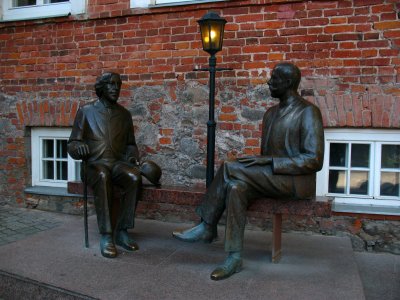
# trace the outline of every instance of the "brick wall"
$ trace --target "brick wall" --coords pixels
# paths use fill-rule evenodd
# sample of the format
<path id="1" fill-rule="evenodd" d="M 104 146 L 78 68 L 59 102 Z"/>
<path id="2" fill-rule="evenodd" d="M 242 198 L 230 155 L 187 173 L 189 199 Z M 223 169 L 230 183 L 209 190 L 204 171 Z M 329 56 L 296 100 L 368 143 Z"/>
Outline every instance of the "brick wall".
<path id="1" fill-rule="evenodd" d="M 7 201 L 20 203 L 24 201 L 22 189 L 30 184 L 29 128 L 33 126 L 70 126 L 79 105 L 95 99 L 93 87 L 96 76 L 107 70 L 119 72 L 123 75 L 124 82 L 120 100 L 132 113 L 138 142 L 143 156 L 157 161 L 164 169 L 163 183 L 191 185 L 204 182 L 205 165 L 206 124 L 208 116 L 208 74 L 204 72 L 193 72 L 192 68 L 208 65 L 208 55 L 202 51 L 197 20 L 211 8 L 227 19 L 223 52 L 217 53 L 218 67 L 229 67 L 235 70 L 217 73 L 216 115 L 217 119 L 217 160 L 243 154 L 257 154 L 259 150 L 260 124 L 263 112 L 274 103 L 265 84 L 272 68 L 278 61 L 292 61 L 301 68 L 303 76 L 301 87 L 301 95 L 320 106 L 325 127 L 400 128 L 400 4 L 395 0 L 307 1 L 276 0 L 236 1 L 146 9 L 129 9 L 129 1 L 89 0 L 88 13 L 82 16 L 0 24 L 0 191 Z"/>

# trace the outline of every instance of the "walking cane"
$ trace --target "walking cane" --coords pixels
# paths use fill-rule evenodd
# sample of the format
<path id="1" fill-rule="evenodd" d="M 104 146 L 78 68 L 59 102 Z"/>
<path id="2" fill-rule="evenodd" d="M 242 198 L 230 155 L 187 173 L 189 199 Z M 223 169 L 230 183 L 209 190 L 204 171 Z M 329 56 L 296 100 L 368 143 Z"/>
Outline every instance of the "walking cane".
<path id="1" fill-rule="evenodd" d="M 88 203 L 88 196 L 87 177 L 87 160 L 85 157 L 83 160 L 83 171 L 84 177 L 83 181 L 84 185 L 84 225 L 85 243 L 85 247 L 88 248 L 89 248 L 88 232 L 88 206 L 87 201 Z"/>

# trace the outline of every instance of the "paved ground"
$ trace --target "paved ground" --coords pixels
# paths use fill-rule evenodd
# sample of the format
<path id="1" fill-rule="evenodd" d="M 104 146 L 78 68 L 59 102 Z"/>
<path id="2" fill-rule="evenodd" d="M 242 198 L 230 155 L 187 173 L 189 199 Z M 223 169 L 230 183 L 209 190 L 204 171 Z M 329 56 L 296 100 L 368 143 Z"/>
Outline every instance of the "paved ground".
<path id="1" fill-rule="evenodd" d="M 400 256 L 388 254 L 354 253 L 347 238 L 297 234 L 283 234 L 284 255 L 280 264 L 272 264 L 269 259 L 271 234 L 258 231 L 246 231 L 244 271 L 223 282 L 210 281 L 209 275 L 213 268 L 224 259 L 222 240 L 210 245 L 182 243 L 171 238 L 171 230 L 189 225 L 139 220 L 133 233 L 141 247 L 140 251 L 134 253 L 122 252 L 115 260 L 101 257 L 98 246 L 99 238 L 94 217 L 89 218 L 90 249 L 83 248 L 82 217 L 0 206 L 0 299 L 80 299 L 93 297 L 103 299 L 294 299 L 371 299 L 400 300 Z M 50 288 L 53 294 L 47 294 Z"/>
<path id="2" fill-rule="evenodd" d="M 0 206 L 0 246 L 19 240 L 23 239 L 33 234 L 56 227 L 62 224 L 62 222 L 56 218 L 53 218 L 50 213 L 45 212 L 35 211 L 35 213 L 31 213 L 31 211 L 23 209 L 15 209 L 4 206 Z"/>

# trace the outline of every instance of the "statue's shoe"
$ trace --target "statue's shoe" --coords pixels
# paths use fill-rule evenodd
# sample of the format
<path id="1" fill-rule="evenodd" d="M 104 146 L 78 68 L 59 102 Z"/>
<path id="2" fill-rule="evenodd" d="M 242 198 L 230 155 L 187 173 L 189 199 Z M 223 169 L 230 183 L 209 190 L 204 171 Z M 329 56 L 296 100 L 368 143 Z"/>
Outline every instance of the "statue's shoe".
<path id="1" fill-rule="evenodd" d="M 117 251 L 115 246 L 113 242 L 111 234 L 103 234 L 100 241 L 100 247 L 102 256 L 106 257 L 107 258 L 115 258 L 117 255 Z"/>
<path id="2" fill-rule="evenodd" d="M 225 261 L 224 264 L 218 267 L 211 273 L 210 278 L 213 280 L 222 280 L 227 278 L 231 276 L 235 273 L 240 272 L 242 268 L 242 259 L 240 258 L 235 258 L 231 256 L 228 256 Z"/>
<path id="3" fill-rule="evenodd" d="M 172 234 L 176 239 L 187 242 L 193 242 L 202 241 L 206 243 L 210 243 L 216 239 L 217 237 L 217 230 L 216 226 L 209 225 L 205 222 L 201 222 L 200 224 L 194 227 L 189 229 L 182 232 L 178 232 L 178 231 L 172 233 Z"/>
<path id="4" fill-rule="evenodd" d="M 121 247 L 128 251 L 135 251 L 139 249 L 139 247 L 135 241 L 131 238 L 126 230 L 121 230 L 117 232 L 116 239 L 116 244 Z"/>

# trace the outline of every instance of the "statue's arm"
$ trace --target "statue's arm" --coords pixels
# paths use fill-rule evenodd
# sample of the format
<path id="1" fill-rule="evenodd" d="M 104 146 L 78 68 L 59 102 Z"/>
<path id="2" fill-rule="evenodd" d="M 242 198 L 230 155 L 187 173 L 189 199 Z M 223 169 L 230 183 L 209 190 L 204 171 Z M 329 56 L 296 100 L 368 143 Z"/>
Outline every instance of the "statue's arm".
<path id="1" fill-rule="evenodd" d="M 313 173 L 317 172 L 322 168 L 324 152 L 324 135 L 322 119 L 320 111 L 316 106 L 309 106 L 302 112 L 299 132 L 300 134 L 300 140 L 299 145 L 300 153 L 292 157 L 273 157 L 272 166 L 275 174 L 284 174 L 297 175 Z"/>
<path id="2" fill-rule="evenodd" d="M 266 133 L 267 127 L 267 121 L 270 117 L 271 119 L 271 114 L 272 110 L 270 108 L 264 115 L 262 123 L 261 144 L 261 156 L 253 156 L 238 158 L 238 162 L 245 164 L 245 167 L 249 167 L 253 165 L 268 165 L 272 163 L 272 157 L 270 156 L 266 156 L 264 152 L 266 152 L 266 143 L 265 141 L 267 137 L 267 131 Z"/>
<path id="3" fill-rule="evenodd" d="M 77 160 L 83 159 L 88 156 L 90 152 L 87 144 L 83 141 L 84 133 L 84 129 L 85 117 L 82 109 L 80 108 L 77 113 L 74 122 L 72 130 L 70 137 L 68 141 L 68 152 L 71 157 Z"/>

